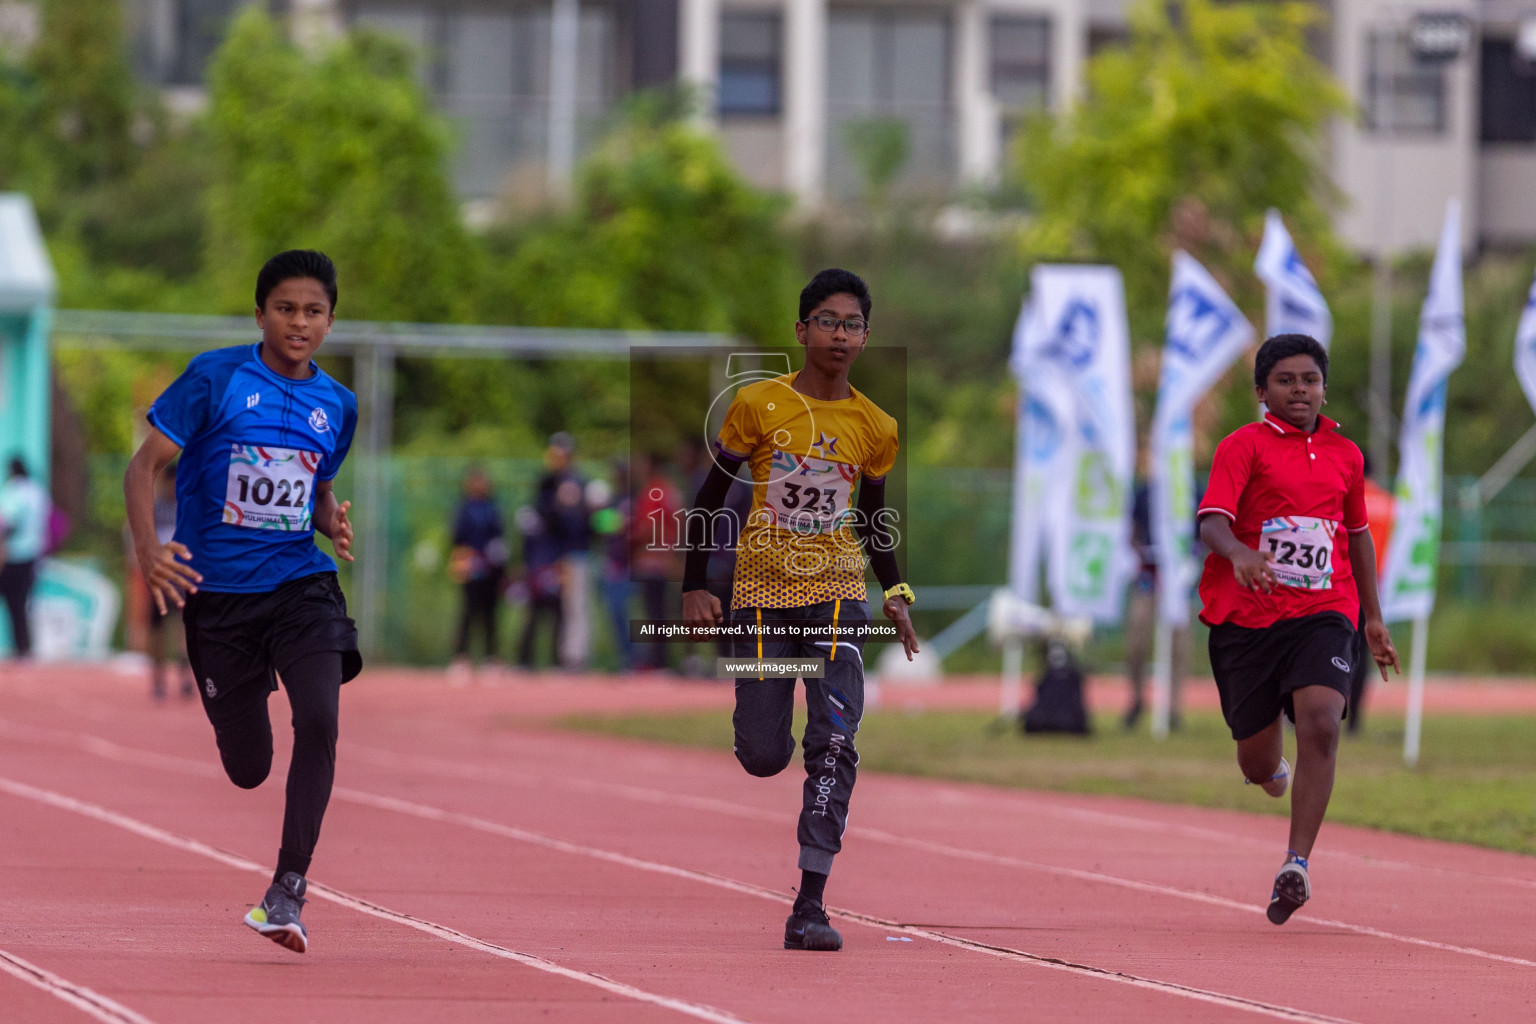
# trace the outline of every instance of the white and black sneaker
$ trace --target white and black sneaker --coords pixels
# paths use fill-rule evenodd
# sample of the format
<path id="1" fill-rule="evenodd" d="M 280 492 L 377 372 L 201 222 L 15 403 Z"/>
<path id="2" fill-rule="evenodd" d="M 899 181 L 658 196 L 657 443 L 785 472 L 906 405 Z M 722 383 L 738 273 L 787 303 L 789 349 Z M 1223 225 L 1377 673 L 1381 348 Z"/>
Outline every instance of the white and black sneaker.
<path id="1" fill-rule="evenodd" d="M 1279 798 L 1287 792 L 1291 776 L 1291 768 L 1287 760 L 1282 756 L 1278 769 L 1269 779 L 1259 782 L 1245 778 L 1244 781 L 1245 785 L 1259 785 L 1266 794 L 1274 798 Z"/>
<path id="2" fill-rule="evenodd" d="M 261 904 L 248 912 L 243 921 L 246 925 L 290 950 L 300 953 L 307 951 L 307 934 L 300 917 L 302 907 L 306 902 L 307 881 L 304 877 L 295 872 L 287 872 L 269 887 Z"/>
<path id="3" fill-rule="evenodd" d="M 1292 852 L 1276 876 L 1270 903 L 1267 910 L 1267 917 L 1273 924 L 1280 925 L 1285 923 L 1293 913 L 1308 901 L 1311 893 L 1307 859 L 1298 856 Z"/>

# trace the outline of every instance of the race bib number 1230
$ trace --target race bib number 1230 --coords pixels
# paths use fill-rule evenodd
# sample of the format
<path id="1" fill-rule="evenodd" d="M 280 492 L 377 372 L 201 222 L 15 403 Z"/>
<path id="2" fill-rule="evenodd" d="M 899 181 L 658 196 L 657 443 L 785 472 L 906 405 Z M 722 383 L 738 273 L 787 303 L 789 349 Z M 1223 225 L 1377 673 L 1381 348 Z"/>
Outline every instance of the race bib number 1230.
<path id="1" fill-rule="evenodd" d="M 321 456 L 313 452 L 273 447 L 233 444 L 231 450 L 223 514 L 223 523 L 250 528 L 289 531 L 303 531 L 310 529 L 312 514 L 312 491 Z"/>
<path id="2" fill-rule="evenodd" d="M 1279 583 L 1286 586 L 1315 590 L 1332 588 L 1334 537 L 1339 524 L 1335 521 L 1310 517 L 1288 516 L 1269 519 L 1263 523 L 1260 552 L 1271 556 L 1269 565 Z"/>

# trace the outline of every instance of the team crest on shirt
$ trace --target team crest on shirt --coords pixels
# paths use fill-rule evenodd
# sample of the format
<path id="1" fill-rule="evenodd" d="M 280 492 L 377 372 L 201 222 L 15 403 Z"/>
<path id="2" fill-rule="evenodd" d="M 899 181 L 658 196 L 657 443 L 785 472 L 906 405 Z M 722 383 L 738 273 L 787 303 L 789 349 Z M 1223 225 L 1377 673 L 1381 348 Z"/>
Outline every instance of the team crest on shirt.
<path id="1" fill-rule="evenodd" d="M 835 437 L 829 437 L 822 431 L 818 431 L 819 436 L 817 441 L 810 446 L 810 451 L 816 451 L 820 458 L 824 459 L 837 454 L 835 447 L 839 439 Z"/>
<path id="2" fill-rule="evenodd" d="M 325 433 L 330 430 L 328 418 L 324 410 L 317 406 L 311 413 L 308 420 L 310 427 L 317 433 Z"/>

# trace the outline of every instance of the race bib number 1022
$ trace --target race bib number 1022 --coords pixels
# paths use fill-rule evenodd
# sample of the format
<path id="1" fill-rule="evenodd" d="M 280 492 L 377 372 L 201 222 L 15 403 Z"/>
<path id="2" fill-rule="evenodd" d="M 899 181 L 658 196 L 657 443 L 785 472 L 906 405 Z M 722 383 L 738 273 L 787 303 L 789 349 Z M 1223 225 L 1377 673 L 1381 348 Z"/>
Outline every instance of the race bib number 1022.
<path id="1" fill-rule="evenodd" d="M 304 531 L 310 529 L 312 516 L 312 491 L 321 456 L 313 452 L 273 447 L 232 444 L 223 514 L 223 523 L 250 528 L 289 531 Z"/>

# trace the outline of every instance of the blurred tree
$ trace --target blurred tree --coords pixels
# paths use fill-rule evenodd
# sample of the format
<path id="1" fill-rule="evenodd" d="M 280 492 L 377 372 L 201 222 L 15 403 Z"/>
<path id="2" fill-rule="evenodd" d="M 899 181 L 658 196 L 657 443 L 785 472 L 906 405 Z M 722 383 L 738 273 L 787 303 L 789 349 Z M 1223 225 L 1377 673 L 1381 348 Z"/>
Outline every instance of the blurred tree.
<path id="1" fill-rule="evenodd" d="M 1111 261 L 1124 271 L 1134 337 L 1160 341 L 1171 250 L 1182 246 L 1207 265 L 1248 309 L 1256 308 L 1257 284 L 1250 269 L 1266 208 L 1282 210 L 1300 245 L 1333 252 L 1328 212 L 1335 193 L 1323 170 L 1322 132 L 1330 117 L 1347 109 L 1346 97 L 1327 69 L 1309 51 L 1308 31 L 1320 15 L 1315 5 L 1300 3 L 1219 3 L 1214 0 L 1143 0 L 1131 9 L 1129 43 L 1103 50 L 1088 63 L 1085 99 L 1064 117 L 1041 116 L 1023 132 L 1017 150 L 1018 172 L 1036 207 L 1025 245 L 1035 258 Z"/>
<path id="2" fill-rule="evenodd" d="M 402 44 L 371 32 L 357 30 L 317 54 L 298 49 L 266 14 L 253 6 L 237 19 L 210 66 L 207 130 L 215 167 L 209 195 L 206 265 L 225 311 L 248 312 L 255 269 L 274 253 L 291 248 L 318 248 L 333 256 L 342 276 L 341 309 L 348 318 L 459 322 L 472 318 L 481 251 L 466 238 L 446 168 L 451 136 L 412 72 L 410 53 Z"/>
<path id="3" fill-rule="evenodd" d="M 894 117 L 884 117 L 851 122 L 845 129 L 848 147 L 859 169 L 866 201 L 877 211 L 883 211 L 887 205 L 893 184 L 910 157 L 910 130 L 907 121 Z"/>
<path id="4" fill-rule="evenodd" d="M 569 210 L 505 230 L 493 242 L 505 254 L 492 274 L 488 308 L 495 319 L 540 325 L 726 332 L 764 343 L 785 345 L 798 287 L 791 245 L 782 225 L 783 202 L 752 188 L 732 166 L 717 142 L 676 117 L 676 104 L 647 95 L 629 106 L 610 134 L 580 169 Z"/>

